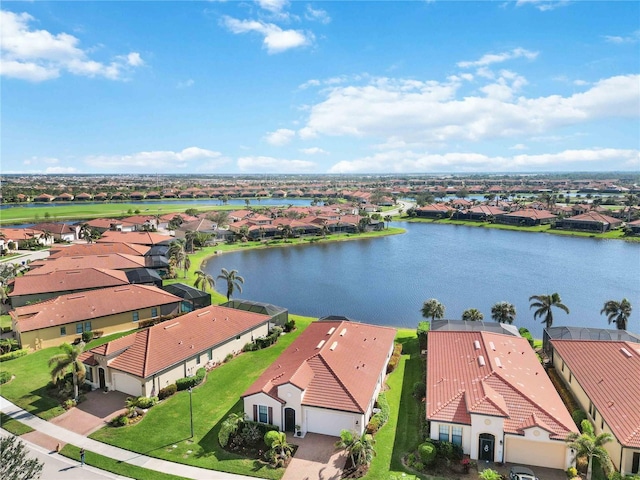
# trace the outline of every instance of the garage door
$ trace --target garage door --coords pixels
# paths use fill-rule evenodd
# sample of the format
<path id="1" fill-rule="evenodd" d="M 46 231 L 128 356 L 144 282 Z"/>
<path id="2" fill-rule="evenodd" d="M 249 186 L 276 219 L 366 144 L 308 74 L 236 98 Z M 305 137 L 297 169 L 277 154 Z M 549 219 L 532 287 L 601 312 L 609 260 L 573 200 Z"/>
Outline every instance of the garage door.
<path id="1" fill-rule="evenodd" d="M 314 409 L 314 410 L 306 409 L 307 421 L 307 431 L 311 432 L 333 436 L 340 436 L 341 430 L 355 430 L 355 424 L 354 416 L 329 410 Z"/>
<path id="2" fill-rule="evenodd" d="M 126 374 L 122 374 L 114 373 L 113 375 L 114 389 L 121 392 L 134 396 L 140 396 L 142 391 L 141 384 L 139 380 Z"/>
<path id="3" fill-rule="evenodd" d="M 527 465 L 540 466 L 551 468 L 565 469 L 565 463 L 566 444 L 563 442 L 537 442 L 520 438 L 506 437 L 506 443 L 505 462 Z"/>

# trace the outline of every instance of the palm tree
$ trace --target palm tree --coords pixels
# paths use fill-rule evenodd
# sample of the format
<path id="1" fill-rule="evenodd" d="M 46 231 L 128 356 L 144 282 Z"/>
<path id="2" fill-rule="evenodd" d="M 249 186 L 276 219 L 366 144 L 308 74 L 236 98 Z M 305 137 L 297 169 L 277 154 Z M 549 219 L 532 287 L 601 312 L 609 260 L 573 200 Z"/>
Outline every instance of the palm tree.
<path id="1" fill-rule="evenodd" d="M 195 288 L 204 290 L 205 292 L 209 286 L 212 290 L 215 286 L 215 281 L 212 275 L 206 273 L 201 270 L 197 270 L 195 273 L 196 277 L 197 277 L 194 283 Z"/>
<path id="2" fill-rule="evenodd" d="M 286 240 L 287 239 L 291 236 L 293 232 L 292 228 L 289 224 L 285 224 L 278 227 L 281 232 L 281 234 L 282 238 Z"/>
<path id="3" fill-rule="evenodd" d="M 392 222 L 392 216 L 390 215 L 385 215 L 383 219 L 387 224 L 387 229 L 389 228 L 389 224 L 391 220 Z"/>
<path id="4" fill-rule="evenodd" d="M 345 449 L 350 457 L 353 466 L 365 465 L 369 463 L 375 454 L 373 446 L 375 442 L 371 434 L 364 433 L 360 436 L 348 430 L 342 430 L 340 434 L 340 440 L 335 443 L 335 448 Z"/>
<path id="5" fill-rule="evenodd" d="M 198 233 L 193 231 L 189 230 L 185 232 L 185 248 L 187 252 L 192 253 L 194 252 L 194 242 L 196 238 L 197 234 Z"/>
<path id="6" fill-rule="evenodd" d="M 482 321 L 484 317 L 484 315 L 478 310 L 474 308 L 470 308 L 470 309 L 465 310 L 462 315 L 462 320 L 465 321 Z"/>
<path id="7" fill-rule="evenodd" d="M 229 271 L 222 267 L 221 274 L 216 278 L 225 280 L 227 284 L 227 294 L 226 292 L 227 300 L 229 301 L 236 288 L 237 288 L 240 293 L 242 293 L 242 288 L 241 284 L 245 283 L 244 282 L 244 278 L 238 274 L 237 270 L 233 270 Z"/>
<path id="8" fill-rule="evenodd" d="M 65 376 L 70 368 L 73 375 L 74 397 L 76 400 L 78 397 L 78 382 L 84 381 L 86 370 L 84 364 L 78 359 L 84 350 L 85 342 L 81 342 L 73 346 L 67 343 L 63 343 L 60 347 L 63 351 L 63 353 L 55 355 L 49 359 L 48 365 L 52 367 L 51 374 L 54 385 Z"/>
<path id="9" fill-rule="evenodd" d="M 573 432 L 568 435 L 567 440 L 569 447 L 576 452 L 574 459 L 581 457 L 586 456 L 588 460 L 588 464 L 586 480 L 591 480 L 592 476 L 592 468 L 593 458 L 597 458 L 606 471 L 611 469 L 611 461 L 607 450 L 602 446 L 614 439 L 610 433 L 604 432 L 596 436 L 592 424 L 586 419 L 581 422 L 582 433 Z"/>
<path id="10" fill-rule="evenodd" d="M 630 317 L 632 309 L 631 303 L 624 297 L 620 302 L 613 300 L 606 301 L 600 313 L 608 315 L 608 324 L 615 323 L 618 330 L 626 330 L 628 318 Z"/>
<path id="11" fill-rule="evenodd" d="M 530 303 L 530 309 L 535 308 L 534 319 L 540 317 L 544 317 L 543 323 L 545 324 L 546 328 L 551 328 L 553 321 L 552 307 L 556 307 L 564 311 L 568 314 L 569 312 L 569 308 L 563 304 L 559 294 L 556 292 L 550 295 L 534 295 L 529 298 Z"/>
<path id="12" fill-rule="evenodd" d="M 92 230 L 91 226 L 87 223 L 84 223 L 80 226 L 79 231 L 79 235 L 80 237 L 85 239 L 87 243 L 92 243 Z"/>
<path id="13" fill-rule="evenodd" d="M 191 267 L 191 263 L 186 251 L 186 241 L 183 239 L 175 239 L 171 244 L 168 251 L 169 259 L 174 261 L 177 268 L 183 267 L 185 278 L 187 270 Z"/>
<path id="14" fill-rule="evenodd" d="M 423 306 L 421 310 L 422 316 L 426 318 L 432 318 L 432 320 L 444 318 L 445 306 L 436 299 L 432 298 L 424 302 Z"/>
<path id="15" fill-rule="evenodd" d="M 491 316 L 494 321 L 502 323 L 512 324 L 515 320 L 516 312 L 514 305 L 505 301 L 496 303 L 492 307 L 491 312 Z"/>

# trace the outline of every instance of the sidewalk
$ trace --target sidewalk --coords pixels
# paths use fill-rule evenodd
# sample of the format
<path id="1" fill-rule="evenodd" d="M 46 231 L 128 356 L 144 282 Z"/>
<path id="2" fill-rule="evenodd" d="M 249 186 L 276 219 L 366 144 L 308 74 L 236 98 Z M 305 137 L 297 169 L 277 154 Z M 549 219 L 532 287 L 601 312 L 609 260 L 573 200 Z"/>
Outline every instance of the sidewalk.
<path id="1" fill-rule="evenodd" d="M 149 457 L 93 440 L 43 420 L 21 409 L 3 397 L 0 397 L 0 411 L 38 431 L 58 440 L 63 443 L 68 443 L 116 460 L 152 470 L 196 480 L 255 480 L 255 477 L 244 476 L 200 468 Z"/>

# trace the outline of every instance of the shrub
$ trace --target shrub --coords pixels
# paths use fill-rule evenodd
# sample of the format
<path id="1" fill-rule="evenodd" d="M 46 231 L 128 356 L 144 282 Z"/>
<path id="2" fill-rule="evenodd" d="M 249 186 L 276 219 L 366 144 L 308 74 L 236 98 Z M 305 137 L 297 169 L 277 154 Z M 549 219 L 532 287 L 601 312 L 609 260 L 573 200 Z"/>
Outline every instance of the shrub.
<path id="1" fill-rule="evenodd" d="M 572 418 L 576 425 L 580 428 L 582 421 L 588 418 L 586 412 L 581 409 L 577 409 L 572 412 Z"/>
<path id="2" fill-rule="evenodd" d="M 260 430 L 255 424 L 251 423 L 246 423 L 242 429 L 240 435 L 243 441 L 246 445 L 253 446 L 257 444 L 263 437 L 263 436 Z"/>
<path id="3" fill-rule="evenodd" d="M 93 338 L 93 332 L 89 331 L 84 331 L 81 336 L 83 342 L 86 343 L 90 342 Z"/>
<path id="4" fill-rule="evenodd" d="M 532 348 L 533 348 L 534 344 L 534 340 L 528 329 L 524 327 L 520 327 L 519 330 L 520 335 L 527 340 Z"/>
<path id="5" fill-rule="evenodd" d="M 437 453 L 436 446 L 429 442 L 426 442 L 418 446 L 418 453 L 421 460 L 425 465 L 430 465 L 435 460 Z"/>
<path id="6" fill-rule="evenodd" d="M 254 343 L 250 343 L 252 342 L 245 344 L 242 349 L 243 352 L 254 351 L 258 350 L 258 346 Z"/>
<path id="7" fill-rule="evenodd" d="M 2 327 L 1 331 L 3 332 L 1 333 L 7 333 L 12 331 L 12 327 L 10 326 L 4 326 L 6 327 Z"/>
<path id="8" fill-rule="evenodd" d="M 279 432 L 276 430 L 269 430 L 264 436 L 264 441 L 268 448 L 271 448 L 273 442 L 279 438 Z"/>
<path id="9" fill-rule="evenodd" d="M 6 354 L 2 355 L 0 355 L 0 362 L 2 362 L 12 360 L 24 356 L 28 353 L 26 349 L 19 349 L 21 350 L 16 350 Z"/>
<path id="10" fill-rule="evenodd" d="M 374 416 L 372 416 L 369 422 L 366 427 L 366 432 L 370 434 L 375 434 L 379 429 L 382 425 L 379 417 L 378 417 Z"/>
<path id="11" fill-rule="evenodd" d="M 501 480 L 501 476 L 497 471 L 490 469 L 485 469 L 480 473 L 479 477 L 483 480 Z"/>
<path id="12" fill-rule="evenodd" d="M 158 398 L 159 400 L 163 400 L 167 398 L 176 393 L 177 389 L 177 385 L 175 383 L 167 386 L 168 387 L 163 388 L 159 391 Z"/>
<path id="13" fill-rule="evenodd" d="M 423 350 L 427 348 L 427 335 L 430 328 L 430 322 L 426 321 L 422 321 L 418 323 L 417 332 L 418 339 L 419 341 L 420 349 Z"/>
<path id="14" fill-rule="evenodd" d="M 387 373 L 390 373 L 394 371 L 398 364 L 400 360 L 400 358 L 402 351 L 402 344 L 398 343 L 396 343 L 391 358 L 387 367 Z"/>
<path id="15" fill-rule="evenodd" d="M 233 359 L 233 355 L 232 353 L 228 353 L 224 360 L 225 364 L 226 363 L 231 360 Z"/>
<path id="16" fill-rule="evenodd" d="M 577 469 L 574 467 L 570 467 L 566 470 L 566 474 L 569 479 L 571 479 L 577 476 Z"/>
<path id="17" fill-rule="evenodd" d="M 119 427 L 127 425 L 129 423 L 129 419 L 127 415 L 125 414 L 121 414 L 111 419 L 110 424 L 115 427 Z"/>
<path id="18" fill-rule="evenodd" d="M 290 332 L 294 330 L 295 328 L 295 320 L 291 319 L 284 323 L 284 332 Z"/>
<path id="19" fill-rule="evenodd" d="M 11 381 L 12 374 L 7 371 L 0 371 L 0 385 L 7 383 L 10 379 Z"/>
<path id="20" fill-rule="evenodd" d="M 183 378 L 176 381 L 176 386 L 178 391 L 186 390 L 190 388 L 194 387 L 200 384 L 204 379 L 206 375 L 206 370 L 203 368 L 199 368 L 194 376 L 188 377 Z"/>
<path id="21" fill-rule="evenodd" d="M 63 402 L 63 409 L 64 407 L 67 411 L 68 410 L 76 406 L 77 404 L 75 400 L 73 399 L 68 399 Z"/>
<path id="22" fill-rule="evenodd" d="M 418 381 L 420 382 L 415 382 L 413 386 L 413 395 L 416 399 L 420 400 L 424 398 L 426 394 L 426 385 L 424 381 Z"/>
<path id="23" fill-rule="evenodd" d="M 148 409 L 155 405 L 158 401 L 158 397 L 145 397 L 141 396 L 136 399 L 136 403 L 135 401 L 137 407 L 143 409 Z"/>

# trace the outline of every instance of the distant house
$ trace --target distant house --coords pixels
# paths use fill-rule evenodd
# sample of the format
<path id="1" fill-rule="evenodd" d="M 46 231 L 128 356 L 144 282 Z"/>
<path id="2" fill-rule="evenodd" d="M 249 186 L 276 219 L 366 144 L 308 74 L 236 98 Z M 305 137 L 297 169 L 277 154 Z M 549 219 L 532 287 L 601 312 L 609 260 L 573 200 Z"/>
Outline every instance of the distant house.
<path id="1" fill-rule="evenodd" d="M 79 256 L 71 257 L 64 257 L 34 261 L 29 264 L 30 269 L 24 276 L 39 275 L 55 271 L 66 270 L 75 270 L 89 268 L 100 268 L 118 270 L 129 270 L 137 268 L 145 267 L 145 262 L 144 257 L 117 253 L 112 254 Z"/>
<path id="2" fill-rule="evenodd" d="M 100 346 L 83 353 L 81 358 L 87 369 L 86 382 L 96 388 L 120 391 L 133 396 L 154 396 L 163 388 L 182 378 L 195 374 L 198 368 L 222 362 L 227 355 L 240 352 L 245 344 L 268 334 L 271 318 L 266 315 L 214 306 L 210 306 L 139 331 Z"/>
<path id="3" fill-rule="evenodd" d="M 387 367 L 394 345 L 395 329 L 346 321 L 315 321 L 303 332 L 242 395 L 245 413 L 252 420 L 277 426 L 281 430 L 293 432 L 296 425 L 300 426 L 301 431 L 336 436 L 344 429 L 361 434 L 370 420 L 377 397 L 383 386 Z"/>
<path id="4" fill-rule="evenodd" d="M 569 432 L 578 432 L 575 424 L 527 340 L 520 337 L 485 331 L 438 330 L 429 332 L 428 337 L 426 400 L 426 417 L 430 424 L 430 438 L 448 441 L 461 446 L 465 454 L 478 461 L 519 463 L 565 469 L 573 463 L 572 453 L 565 440 Z"/>
<path id="5" fill-rule="evenodd" d="M 572 340 L 550 339 L 553 363 L 557 373 L 563 380 L 593 424 L 595 433 L 607 432 L 613 436 L 613 441 L 604 445 L 615 468 L 623 475 L 636 475 L 640 473 L 640 344 L 628 341 L 588 340 Z"/>
<path id="6" fill-rule="evenodd" d="M 559 223 L 561 228 L 572 230 L 590 231 L 601 232 L 603 233 L 620 227 L 622 224 L 622 220 L 593 211 L 588 212 L 564 219 Z"/>
<path id="7" fill-rule="evenodd" d="M 636 235 L 640 234 L 640 219 L 627 223 L 627 226 L 631 231 L 634 235 Z"/>
<path id="8" fill-rule="evenodd" d="M 56 198 L 55 196 L 44 193 L 39 195 L 38 195 L 33 198 L 33 201 L 37 203 L 46 202 L 51 202 Z"/>
<path id="9" fill-rule="evenodd" d="M 54 201 L 66 202 L 75 200 L 74 199 L 74 196 L 71 194 L 64 192 L 54 198 Z"/>
<path id="10" fill-rule="evenodd" d="M 505 213 L 503 209 L 498 207 L 486 205 L 479 205 L 468 209 L 455 217 L 458 218 L 463 218 L 474 221 L 486 221 L 497 216 Z"/>
<path id="11" fill-rule="evenodd" d="M 556 220 L 557 216 L 546 210 L 530 209 L 523 209 L 509 213 L 503 213 L 496 216 L 496 221 L 502 224 L 528 226 L 534 226 L 547 224 L 551 224 Z"/>
<path id="12" fill-rule="evenodd" d="M 143 256 L 152 248 L 144 245 L 121 243 L 108 243 L 103 243 L 75 244 L 67 246 L 55 246 L 50 249 L 49 260 L 64 257 L 72 257 L 94 255 L 102 255 L 118 253 L 136 256 Z"/>
<path id="13" fill-rule="evenodd" d="M 146 245 L 169 244 L 173 239 L 173 237 L 152 232 L 124 232 L 108 231 L 103 234 L 101 238 L 97 240 L 98 243 L 102 243 L 106 242 L 111 243 L 116 242 L 136 244 Z"/>
<path id="14" fill-rule="evenodd" d="M 421 207 L 416 208 L 415 212 L 418 217 L 433 218 L 448 218 L 450 214 L 454 209 L 448 205 L 442 204 L 428 204 Z"/>
<path id="15" fill-rule="evenodd" d="M 59 296 L 43 302 L 17 308 L 11 312 L 13 330 L 17 333 L 21 348 L 37 350 L 76 340 L 86 331 L 100 331 L 106 334 L 121 332 L 137 328 L 140 321 L 178 313 L 181 299 L 155 287 L 139 285 L 126 285 L 117 287 L 93 290 Z"/>
<path id="16" fill-rule="evenodd" d="M 71 242 L 77 239 L 77 233 L 76 228 L 72 226 L 65 223 L 52 222 L 50 223 L 40 223 L 36 224 L 31 227 L 34 231 L 35 230 L 43 232 L 47 232 L 52 235 L 55 240 Z"/>

